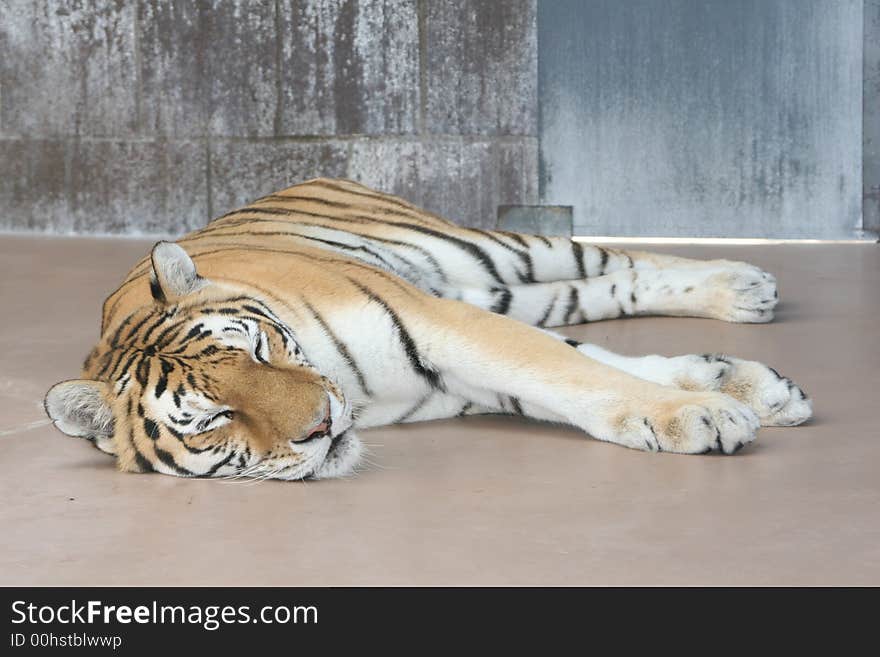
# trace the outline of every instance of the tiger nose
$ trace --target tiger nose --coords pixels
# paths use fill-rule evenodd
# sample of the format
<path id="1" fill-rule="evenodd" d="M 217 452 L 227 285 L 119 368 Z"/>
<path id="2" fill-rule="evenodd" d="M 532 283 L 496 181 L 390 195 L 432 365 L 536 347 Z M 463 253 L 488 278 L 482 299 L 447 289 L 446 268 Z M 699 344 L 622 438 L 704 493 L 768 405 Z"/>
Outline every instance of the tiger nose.
<path id="1" fill-rule="evenodd" d="M 330 422 L 329 419 L 326 419 L 313 428 L 308 434 L 306 439 L 309 439 L 317 435 L 321 435 L 327 432 L 330 426 Z"/>
<path id="2" fill-rule="evenodd" d="M 304 437 L 298 440 L 290 441 L 295 443 L 302 444 L 323 436 L 327 434 L 332 426 L 332 422 L 330 408 L 328 403 L 324 416 L 324 417 L 321 421 L 306 432 Z"/>

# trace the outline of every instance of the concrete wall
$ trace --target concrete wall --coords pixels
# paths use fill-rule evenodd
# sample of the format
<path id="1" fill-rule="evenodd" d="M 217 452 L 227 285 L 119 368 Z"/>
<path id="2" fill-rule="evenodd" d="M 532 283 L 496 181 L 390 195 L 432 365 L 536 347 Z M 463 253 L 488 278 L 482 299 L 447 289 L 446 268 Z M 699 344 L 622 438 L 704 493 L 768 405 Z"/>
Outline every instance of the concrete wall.
<path id="1" fill-rule="evenodd" d="M 242 0 L 5 0 L 0 11 L 0 228 L 64 232 L 177 233 L 203 225 L 211 218 L 260 195 L 317 175 L 346 176 L 400 195 L 472 226 L 494 226 L 498 204 L 534 203 L 537 199 L 537 79 L 536 0 L 269 0 L 261 3 Z"/>

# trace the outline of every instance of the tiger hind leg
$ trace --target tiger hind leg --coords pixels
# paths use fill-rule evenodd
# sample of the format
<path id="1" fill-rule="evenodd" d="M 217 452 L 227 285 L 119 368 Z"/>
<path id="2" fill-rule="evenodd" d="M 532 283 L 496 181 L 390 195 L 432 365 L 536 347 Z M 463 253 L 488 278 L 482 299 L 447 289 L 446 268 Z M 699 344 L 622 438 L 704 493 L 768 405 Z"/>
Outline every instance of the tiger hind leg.
<path id="1" fill-rule="evenodd" d="M 747 266 L 730 268 L 712 268 L 624 270 L 592 278 L 544 283 L 451 288 L 442 295 L 461 300 L 481 308 L 505 315 L 534 326 L 551 327 L 636 315 L 659 315 L 713 318 L 731 322 L 760 323 L 771 321 L 778 298 L 775 279 L 758 268 Z"/>
<path id="2" fill-rule="evenodd" d="M 450 230 L 458 239 L 467 241 L 490 258 L 495 268 L 495 280 L 504 284 L 543 283 L 594 278 L 622 271 L 679 270 L 711 272 L 762 272 L 759 268 L 744 262 L 719 259 L 701 260 L 651 252 L 594 245 L 565 237 L 548 237 L 508 232 L 458 228 Z M 478 285 L 487 279 L 486 272 L 459 268 L 451 275 L 451 279 L 462 285 Z"/>

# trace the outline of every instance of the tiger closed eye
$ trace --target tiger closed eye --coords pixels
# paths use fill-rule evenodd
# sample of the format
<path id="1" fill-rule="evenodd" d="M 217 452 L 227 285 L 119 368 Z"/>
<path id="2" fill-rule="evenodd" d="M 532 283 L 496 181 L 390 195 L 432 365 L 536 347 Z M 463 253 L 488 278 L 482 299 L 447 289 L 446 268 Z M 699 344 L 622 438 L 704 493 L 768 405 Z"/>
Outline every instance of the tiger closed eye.
<path id="1" fill-rule="evenodd" d="M 234 417 L 234 412 L 230 410 L 224 410 L 198 423 L 196 428 L 198 432 L 203 432 L 208 430 L 219 420 L 224 418 L 230 420 Z"/>

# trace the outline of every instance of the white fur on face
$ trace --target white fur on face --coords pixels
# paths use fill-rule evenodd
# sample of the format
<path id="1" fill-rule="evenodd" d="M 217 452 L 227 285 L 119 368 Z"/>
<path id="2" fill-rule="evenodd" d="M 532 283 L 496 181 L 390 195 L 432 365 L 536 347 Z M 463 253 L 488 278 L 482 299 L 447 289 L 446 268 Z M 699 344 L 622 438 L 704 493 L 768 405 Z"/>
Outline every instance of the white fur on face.
<path id="1" fill-rule="evenodd" d="M 313 473 L 314 478 L 319 479 L 340 477 L 352 474 L 361 459 L 363 451 L 363 445 L 357 436 L 352 432 L 347 432 L 339 437 L 333 446 L 328 452 L 323 460 Z"/>
<path id="2" fill-rule="evenodd" d="M 210 330 L 213 337 L 219 344 L 247 351 L 255 362 L 269 363 L 272 358 L 283 359 L 290 363 L 307 367 L 313 367 L 300 348 L 294 334 L 279 320 L 273 321 L 276 327 L 284 333 L 286 340 L 286 352 L 281 354 L 271 352 L 271 342 L 267 334 L 258 321 L 250 318 L 218 314 L 204 316 L 193 321 L 193 327 L 201 323 L 203 330 Z"/>

